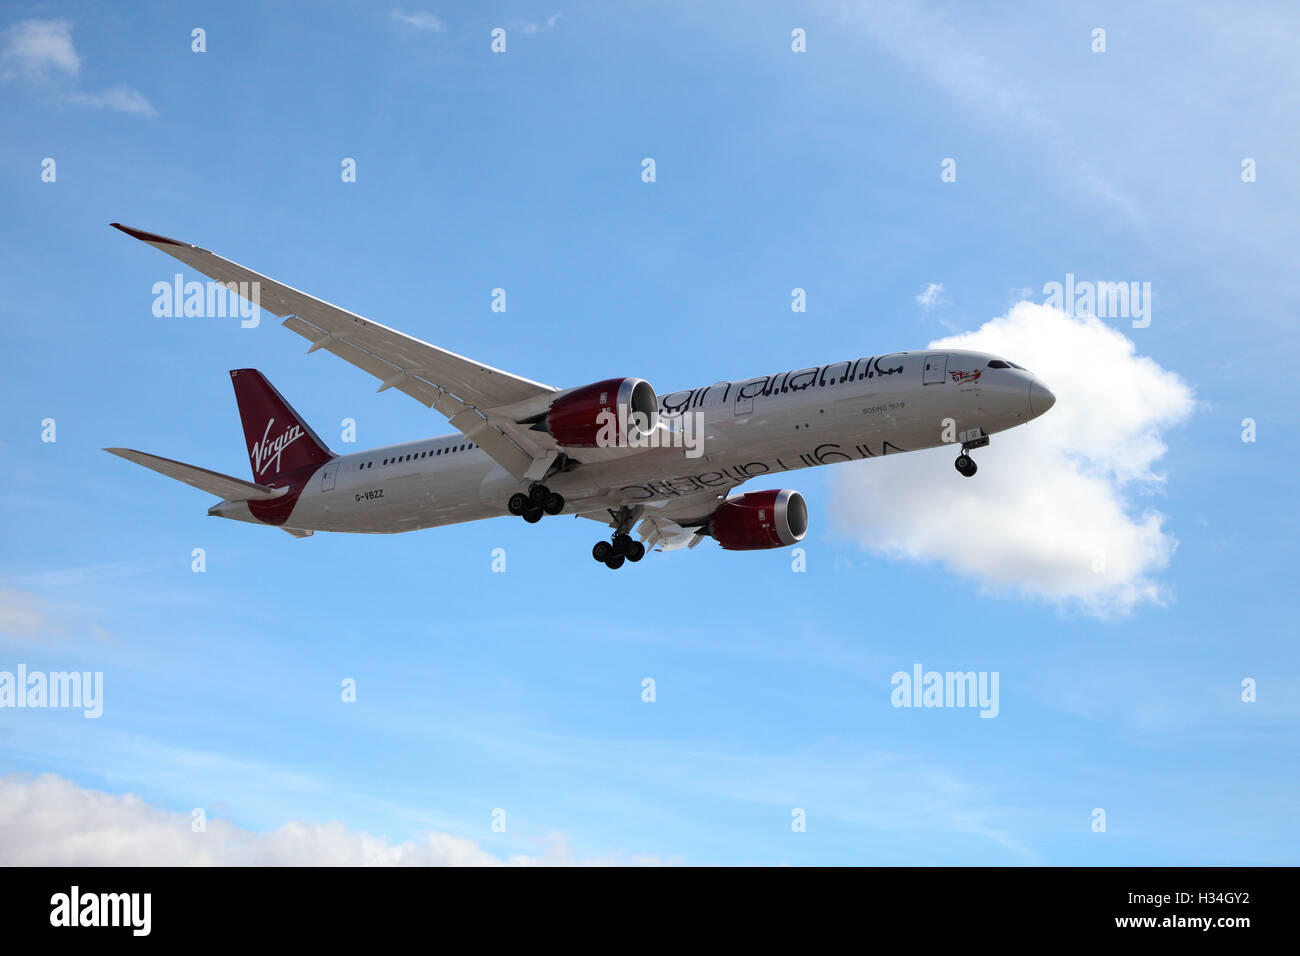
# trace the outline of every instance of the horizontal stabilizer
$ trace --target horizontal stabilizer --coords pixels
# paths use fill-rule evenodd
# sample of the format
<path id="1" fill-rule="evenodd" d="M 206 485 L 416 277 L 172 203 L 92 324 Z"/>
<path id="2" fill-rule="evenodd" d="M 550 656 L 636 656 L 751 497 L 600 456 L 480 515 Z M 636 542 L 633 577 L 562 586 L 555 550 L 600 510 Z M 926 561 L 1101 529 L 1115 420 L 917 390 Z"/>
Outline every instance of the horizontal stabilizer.
<path id="1" fill-rule="evenodd" d="M 264 500 L 278 497 L 288 491 L 288 487 L 275 489 L 249 482 L 206 469 L 126 448 L 105 448 L 103 450 L 209 493 L 228 500 Z"/>

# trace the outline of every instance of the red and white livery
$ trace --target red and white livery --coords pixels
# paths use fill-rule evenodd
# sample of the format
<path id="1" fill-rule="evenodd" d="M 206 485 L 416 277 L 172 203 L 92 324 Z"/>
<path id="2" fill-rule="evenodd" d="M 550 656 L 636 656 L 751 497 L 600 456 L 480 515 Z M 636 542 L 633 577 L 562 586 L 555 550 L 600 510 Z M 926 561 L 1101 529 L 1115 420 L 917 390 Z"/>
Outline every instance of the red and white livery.
<path id="1" fill-rule="evenodd" d="M 252 472 L 252 482 L 122 447 L 105 450 L 222 498 L 208 514 L 277 527 L 302 538 L 315 532 L 396 533 L 513 514 L 533 524 L 546 515 L 575 514 L 609 525 L 613 533 L 593 546 L 592 555 L 612 569 L 641 559 L 648 548 L 692 547 L 708 535 L 729 551 L 780 548 L 802 541 L 809 527 L 808 508 L 800 492 L 780 487 L 785 471 L 953 444 L 961 448 L 955 468 L 967 478 L 977 471 L 968 451 L 987 445 L 991 434 L 1025 423 L 1051 409 L 1055 397 L 1034 375 L 1012 362 L 985 353 L 957 350 L 899 352 L 867 356 L 658 395 L 646 379 L 622 376 L 562 390 L 481 364 L 314 298 L 193 245 L 116 224 L 117 228 L 232 289 L 257 290 L 256 303 L 310 342 L 309 352 L 325 349 L 376 378 L 381 391 L 395 388 L 448 418 L 454 433 L 340 456 L 329 448 L 259 371 L 250 368 L 231 371 Z M 737 487 L 753 480 L 777 487 L 740 493 Z"/>

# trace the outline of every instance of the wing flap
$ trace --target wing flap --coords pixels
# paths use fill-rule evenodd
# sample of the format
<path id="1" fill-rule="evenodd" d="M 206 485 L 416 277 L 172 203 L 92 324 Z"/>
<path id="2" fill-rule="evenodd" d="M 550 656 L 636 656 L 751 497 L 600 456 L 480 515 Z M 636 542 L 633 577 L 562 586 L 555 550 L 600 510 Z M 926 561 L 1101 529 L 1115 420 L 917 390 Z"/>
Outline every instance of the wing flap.
<path id="1" fill-rule="evenodd" d="M 698 527 L 685 528 L 669 518 L 661 516 L 644 518 L 638 529 L 639 536 L 647 548 L 656 548 L 661 551 L 671 551 L 683 548 L 694 548 L 699 542 L 702 536 Z"/>

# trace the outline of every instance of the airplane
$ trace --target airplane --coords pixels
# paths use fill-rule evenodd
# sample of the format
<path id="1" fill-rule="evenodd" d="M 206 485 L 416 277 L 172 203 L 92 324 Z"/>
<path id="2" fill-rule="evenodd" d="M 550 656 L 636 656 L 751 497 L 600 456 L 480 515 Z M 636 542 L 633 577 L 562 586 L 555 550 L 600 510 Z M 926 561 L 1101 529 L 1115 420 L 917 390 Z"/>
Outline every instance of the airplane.
<path id="1" fill-rule="evenodd" d="M 253 482 L 127 448 L 104 450 L 219 497 L 209 515 L 281 528 L 297 538 L 323 532 L 397 533 L 513 514 L 532 524 L 547 515 L 572 514 L 608 525 L 613 532 L 593 546 L 592 557 L 612 570 L 641 560 L 649 547 L 665 552 L 695 546 L 707 535 L 727 551 L 790 547 L 803 539 L 809 527 L 808 504 L 798 491 L 780 488 L 739 493 L 740 484 L 788 471 L 960 443 L 955 469 L 966 478 L 977 473 L 970 451 L 988 445 L 990 435 L 1027 423 L 1052 408 L 1056 397 L 1035 375 L 1012 361 L 974 350 L 940 349 L 888 353 L 678 391 L 660 397 L 645 379 L 626 376 L 563 389 L 545 385 L 452 353 L 308 295 L 194 245 L 115 223 L 111 226 L 173 257 L 249 299 L 311 343 L 307 353 L 325 349 L 379 380 L 379 392 L 395 388 L 448 418 L 455 433 L 341 455 L 329 448 L 258 370 L 230 371 L 246 440 Z"/>

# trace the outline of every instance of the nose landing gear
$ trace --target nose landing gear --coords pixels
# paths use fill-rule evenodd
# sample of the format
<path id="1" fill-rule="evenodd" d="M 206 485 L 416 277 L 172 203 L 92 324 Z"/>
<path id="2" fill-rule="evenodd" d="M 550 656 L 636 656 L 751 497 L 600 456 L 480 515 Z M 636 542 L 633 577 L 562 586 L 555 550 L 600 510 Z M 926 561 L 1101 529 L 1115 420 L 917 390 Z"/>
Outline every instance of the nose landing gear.
<path id="1" fill-rule="evenodd" d="M 989 436 L 985 435 L 962 443 L 962 453 L 957 457 L 954 465 L 957 471 L 964 477 L 972 477 L 977 471 L 977 466 L 973 459 L 969 456 L 968 452 L 973 449 L 987 446 L 989 442 Z"/>

